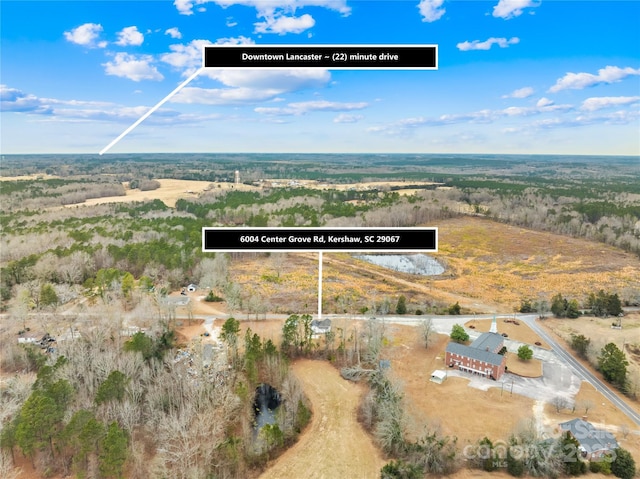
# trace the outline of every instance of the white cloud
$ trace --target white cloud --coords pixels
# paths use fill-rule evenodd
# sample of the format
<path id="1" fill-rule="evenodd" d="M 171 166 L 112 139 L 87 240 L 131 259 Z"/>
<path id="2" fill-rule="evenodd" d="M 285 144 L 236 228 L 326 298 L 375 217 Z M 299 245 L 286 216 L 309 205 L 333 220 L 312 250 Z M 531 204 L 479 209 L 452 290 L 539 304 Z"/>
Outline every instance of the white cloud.
<path id="1" fill-rule="evenodd" d="M 216 105 L 223 105 L 249 103 L 267 100 L 277 95 L 280 90 L 270 90 L 268 89 L 260 90 L 242 87 L 238 88 L 216 89 L 210 89 L 195 87 L 185 87 L 169 100 L 173 103 Z"/>
<path id="2" fill-rule="evenodd" d="M 326 86 L 330 79 L 330 74 L 327 70 L 317 69 L 301 69 L 297 70 L 207 70 L 207 76 L 220 82 L 227 86 L 232 87 L 252 88 L 253 89 L 277 91 L 279 95 L 284 93 L 314 88 L 320 88 Z"/>
<path id="3" fill-rule="evenodd" d="M 502 98 L 516 98 L 521 99 L 530 97 L 534 92 L 534 89 L 531 87 L 522 87 L 524 88 L 517 89 L 510 93 L 511 94 L 503 95 Z"/>
<path id="4" fill-rule="evenodd" d="M 322 100 L 289 103 L 286 107 L 259 107 L 254 109 L 257 113 L 269 115 L 283 116 L 294 115 L 303 115 L 309 112 L 316 111 L 330 111 L 334 112 L 360 110 L 368 107 L 368 103 L 364 102 L 354 102 L 350 103 L 340 102 L 333 102 Z"/>
<path id="5" fill-rule="evenodd" d="M 137 82 L 143 80 L 153 80 L 158 81 L 164 78 L 158 71 L 155 66 L 152 66 L 153 57 L 149 55 L 143 55 L 137 56 L 128 54 L 123 52 L 118 52 L 115 56 L 113 61 L 103 64 L 106 73 L 110 75 L 127 78 Z"/>
<path id="6" fill-rule="evenodd" d="M 362 115 L 341 114 L 336 117 L 333 120 L 334 123 L 355 123 L 359 121 L 364 118 Z"/>
<path id="7" fill-rule="evenodd" d="M 507 40 L 506 38 L 498 38 L 492 37 L 482 42 L 479 40 L 475 40 L 471 42 L 467 41 L 457 44 L 457 48 L 462 51 L 479 50 L 488 50 L 495 44 L 502 48 L 506 48 L 510 45 L 519 43 L 519 37 L 513 37 Z"/>
<path id="8" fill-rule="evenodd" d="M 370 127 L 367 131 L 371 133 L 379 133 L 390 136 L 398 136 L 405 137 L 411 134 L 412 131 L 418 127 L 426 125 L 430 123 L 429 120 L 422 117 L 412 117 L 403 119 L 384 125 Z"/>
<path id="9" fill-rule="evenodd" d="M 583 72 L 579 73 L 568 72 L 561 78 L 556 81 L 556 84 L 549 89 L 550 92 L 556 92 L 567 89 L 581 89 L 600 84 L 610 84 L 621 80 L 628 76 L 633 76 L 640 75 L 640 69 L 635 69 L 630 67 L 622 68 L 615 66 L 606 66 L 605 68 L 598 70 L 597 75 Z"/>
<path id="10" fill-rule="evenodd" d="M 179 39 L 183 38 L 181 33 L 177 27 L 173 27 L 171 28 L 170 28 L 165 31 L 165 35 L 169 35 L 171 38 L 175 39 Z"/>
<path id="11" fill-rule="evenodd" d="M 27 94 L 17 89 L 0 84 L 0 96 L 2 111 L 24 113 L 41 115 L 42 121 L 74 123 L 107 122 L 129 123 L 138 119 L 149 110 L 149 106 L 125 106 L 107 102 L 80 100 L 69 100 L 50 98 L 39 98 L 32 94 Z M 165 125 L 199 123 L 206 120 L 220 119 L 220 115 L 214 114 L 201 115 L 181 113 L 170 109 L 161 108 L 145 121 L 154 124 Z"/>
<path id="12" fill-rule="evenodd" d="M 281 107 L 257 107 L 253 110 L 257 113 L 265 115 L 274 116 L 290 116 L 298 114 L 296 110 L 292 108 Z"/>
<path id="13" fill-rule="evenodd" d="M 2 84 L 0 87 L 0 111 L 5 112 L 15 112 L 41 114 L 51 114 L 53 110 L 48 105 L 35 95 L 29 94 L 17 89 L 8 87 L 7 85 Z"/>
<path id="14" fill-rule="evenodd" d="M 275 17 L 267 16 L 264 22 L 258 22 L 254 24 L 256 33 L 272 33 L 282 35 L 289 33 L 299 34 L 311 28 L 315 25 L 315 21 L 312 16 L 308 14 L 305 14 L 299 17 L 279 16 Z"/>
<path id="15" fill-rule="evenodd" d="M 196 39 L 187 44 L 176 44 L 168 46 L 172 53 L 161 54 L 160 59 L 161 61 L 170 65 L 175 68 L 184 70 L 182 76 L 189 76 L 199 68 L 202 64 L 202 50 L 203 46 L 213 44 L 208 40 Z"/>
<path id="16" fill-rule="evenodd" d="M 554 102 L 551 100 L 545 97 L 541 97 L 536 104 L 536 106 L 540 108 L 547 107 L 551 105 L 553 105 Z"/>
<path id="17" fill-rule="evenodd" d="M 365 102 L 353 102 L 349 103 L 341 102 L 333 102 L 322 100 L 315 100 L 317 101 L 297 102 L 288 104 L 291 107 L 304 112 L 311 111 L 347 111 L 365 109 L 369 104 Z"/>
<path id="18" fill-rule="evenodd" d="M 144 41 L 144 37 L 142 33 L 138 31 L 137 26 L 132 26 L 128 27 L 124 27 L 121 31 L 117 33 L 118 39 L 115 44 L 122 46 L 129 46 L 127 45 L 137 46 L 141 45 Z"/>
<path id="19" fill-rule="evenodd" d="M 187 15 L 191 15 L 193 14 L 193 10 L 194 2 L 190 0 L 174 0 L 174 5 L 177 9 L 180 14 Z"/>
<path id="20" fill-rule="evenodd" d="M 423 18 L 422 22 L 433 22 L 439 20 L 443 16 L 446 11 L 444 8 L 441 8 L 445 0 L 421 0 L 419 3 L 418 8 Z"/>
<path id="21" fill-rule="evenodd" d="M 73 43 L 91 48 L 104 48 L 108 45 L 106 41 L 98 41 L 103 28 L 100 24 L 86 23 L 69 31 L 64 32 L 64 35 L 67 41 Z"/>
<path id="22" fill-rule="evenodd" d="M 409 131 L 422 126 L 442 126 L 458 124 L 490 124 L 503 119 L 512 119 L 552 113 L 565 113 L 575 109 L 572 105 L 556 105 L 546 99 L 542 99 L 535 107 L 515 107 L 513 106 L 498 110 L 485 109 L 472 112 L 455 114 L 443 114 L 438 117 L 426 118 L 422 117 L 402 119 L 397 121 L 370 128 L 369 131 L 374 132 L 379 132 L 387 135 L 396 136 L 405 136 Z"/>
<path id="23" fill-rule="evenodd" d="M 243 36 L 237 37 L 227 37 L 216 40 L 215 45 L 241 45 L 256 44 L 251 38 Z"/>
<path id="24" fill-rule="evenodd" d="M 256 9 L 259 17 L 273 16 L 277 11 L 290 13 L 295 12 L 296 9 L 306 7 L 321 7 L 336 11 L 345 16 L 350 15 L 351 9 L 347 4 L 346 0 L 174 0 L 174 4 L 180 14 L 187 15 L 191 15 L 195 6 L 213 2 L 223 8 L 227 8 L 234 5 L 240 5 L 248 7 L 252 7 Z"/>
<path id="25" fill-rule="evenodd" d="M 618 97 L 592 97 L 583 101 L 581 108 L 581 110 L 594 111 L 606 108 L 623 105 L 627 105 L 639 102 L 640 100 L 640 96 L 626 97 L 620 96 Z"/>
<path id="26" fill-rule="evenodd" d="M 497 18 L 510 19 L 521 15 L 524 8 L 534 8 L 539 6 L 541 2 L 536 2 L 532 0 L 499 0 L 498 4 L 494 6 L 493 13 L 492 15 Z"/>
<path id="27" fill-rule="evenodd" d="M 169 46 L 171 52 L 160 55 L 160 60 L 177 69 L 183 70 L 182 75 L 186 77 L 193 73 L 202 66 L 203 47 L 213 45 L 212 41 L 201 39 L 197 39 L 185 44 L 174 44 Z M 254 41 L 247 37 L 242 36 L 238 37 L 220 38 L 214 44 L 225 45 L 248 44 L 254 44 Z"/>
<path id="28" fill-rule="evenodd" d="M 233 17 L 227 17 L 226 22 L 226 26 L 230 28 L 231 28 L 238 25 L 238 22 L 233 19 Z"/>
<path id="29" fill-rule="evenodd" d="M 618 125 L 625 125 L 637 122 L 640 117 L 640 111 L 636 110 L 622 110 L 602 115 L 582 114 L 572 118 L 556 118 L 544 119 L 535 122 L 530 126 L 539 129 L 545 129 L 566 128 L 586 126 L 595 124 Z"/>

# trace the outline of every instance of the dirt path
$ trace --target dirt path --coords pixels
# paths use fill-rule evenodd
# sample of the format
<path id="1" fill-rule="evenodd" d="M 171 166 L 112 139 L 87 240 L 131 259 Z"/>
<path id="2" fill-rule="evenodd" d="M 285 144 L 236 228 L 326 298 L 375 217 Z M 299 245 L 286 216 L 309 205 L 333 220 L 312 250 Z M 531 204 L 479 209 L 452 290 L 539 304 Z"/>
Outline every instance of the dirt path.
<path id="1" fill-rule="evenodd" d="M 357 421 L 356 409 L 364 389 L 360 386 L 343 380 L 335 368 L 323 361 L 301 360 L 293 364 L 293 372 L 301 382 L 304 390 L 311 403 L 313 412 L 312 421 L 295 445 L 276 460 L 259 478 L 264 479 L 297 479 L 301 478 L 314 479 L 355 478 L 380 478 L 380 468 L 386 463 L 370 438 Z"/>

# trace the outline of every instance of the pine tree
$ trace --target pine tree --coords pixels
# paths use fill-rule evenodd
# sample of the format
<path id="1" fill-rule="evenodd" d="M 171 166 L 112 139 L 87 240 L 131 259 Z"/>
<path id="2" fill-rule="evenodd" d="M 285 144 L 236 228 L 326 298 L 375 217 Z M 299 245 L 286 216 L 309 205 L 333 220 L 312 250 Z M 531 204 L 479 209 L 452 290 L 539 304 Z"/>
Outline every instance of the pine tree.
<path id="1" fill-rule="evenodd" d="M 618 386 L 624 386 L 626 382 L 627 367 L 629 364 L 623 351 L 618 348 L 614 343 L 609 343 L 602 348 L 600 356 L 598 358 L 598 365 L 606 380 Z"/>
<path id="2" fill-rule="evenodd" d="M 125 430 L 119 427 L 117 422 L 113 421 L 109 426 L 106 434 L 101 443 L 99 459 L 99 470 L 102 475 L 109 478 L 123 478 L 123 467 L 127 458 L 128 448 L 128 438 Z"/>

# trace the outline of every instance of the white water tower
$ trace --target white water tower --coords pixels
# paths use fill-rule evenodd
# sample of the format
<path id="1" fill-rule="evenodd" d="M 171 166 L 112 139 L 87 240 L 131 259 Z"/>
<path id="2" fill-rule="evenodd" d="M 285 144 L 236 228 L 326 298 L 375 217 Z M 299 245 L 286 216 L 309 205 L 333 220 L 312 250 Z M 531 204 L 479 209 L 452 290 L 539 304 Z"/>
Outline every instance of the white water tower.
<path id="1" fill-rule="evenodd" d="M 235 186 L 240 184 L 240 174 L 239 170 L 235 170 L 234 179 Z"/>

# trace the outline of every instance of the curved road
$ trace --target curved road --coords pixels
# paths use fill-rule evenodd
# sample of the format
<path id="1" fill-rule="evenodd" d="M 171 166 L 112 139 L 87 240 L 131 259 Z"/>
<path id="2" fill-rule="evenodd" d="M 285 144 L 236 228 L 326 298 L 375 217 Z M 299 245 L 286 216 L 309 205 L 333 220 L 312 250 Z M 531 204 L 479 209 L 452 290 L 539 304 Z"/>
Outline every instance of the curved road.
<path id="1" fill-rule="evenodd" d="M 635 424 L 640 425 L 640 414 L 625 402 L 604 383 L 573 357 L 573 355 L 556 342 L 550 334 L 537 324 L 536 316 L 519 316 L 527 325 L 552 347 L 553 351 L 569 365 L 573 368 L 577 375 L 591 384 L 609 400 L 620 410 L 628 416 Z"/>

